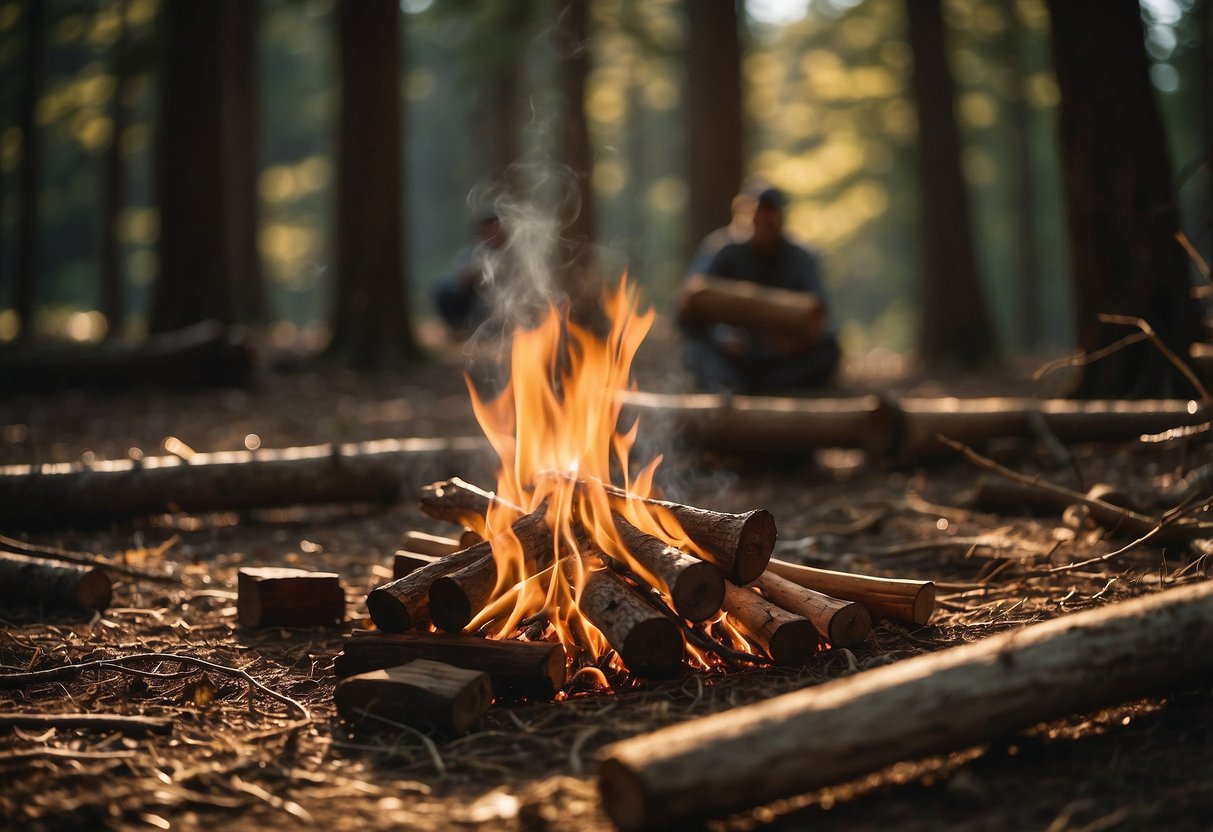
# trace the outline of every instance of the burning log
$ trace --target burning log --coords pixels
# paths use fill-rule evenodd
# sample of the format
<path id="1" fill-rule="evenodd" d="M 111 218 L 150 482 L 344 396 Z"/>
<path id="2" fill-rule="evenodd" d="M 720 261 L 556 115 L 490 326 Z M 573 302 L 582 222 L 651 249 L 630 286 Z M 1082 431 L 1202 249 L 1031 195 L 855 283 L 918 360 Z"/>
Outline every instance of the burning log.
<path id="1" fill-rule="evenodd" d="M 419 503 L 421 511 L 431 517 L 460 525 L 483 532 L 485 516 L 494 503 L 510 508 L 520 516 L 526 513 L 524 509 L 506 501 L 494 492 L 484 490 L 456 476 L 448 480 L 433 483 L 422 488 Z"/>
<path id="2" fill-rule="evenodd" d="M 741 453 L 780 453 L 809 451 L 825 447 L 862 448 L 875 458 L 884 458 L 893 450 L 896 409 L 876 395 L 843 398 L 815 399 L 709 394 L 682 395 L 630 392 L 622 395 L 624 418 L 644 415 L 646 425 L 652 418 L 669 425 L 672 432 L 691 443 L 720 450 Z"/>
<path id="3" fill-rule="evenodd" d="M 932 582 L 902 579 L 883 578 L 816 568 L 772 559 L 767 572 L 799 585 L 835 598 L 857 602 L 874 613 L 922 625 L 928 623 L 935 607 L 935 587 Z"/>
<path id="4" fill-rule="evenodd" d="M 443 560 L 443 557 L 424 554 L 416 552 L 400 550 L 394 554 L 393 565 L 393 580 L 397 580 L 406 576 L 419 569 L 437 562 Z"/>
<path id="5" fill-rule="evenodd" d="M 566 670 L 566 652 L 558 642 L 485 639 L 470 635 L 423 633 L 419 632 L 390 634 L 377 631 L 357 630 L 344 644 L 343 652 L 335 656 L 333 668 L 337 677 L 345 677 L 404 664 L 415 659 L 442 661 L 458 667 L 485 672 L 491 679 L 494 696 L 524 696 L 549 699 L 562 687 Z"/>
<path id="6" fill-rule="evenodd" d="M 819 645 L 818 632 L 813 622 L 804 617 L 777 606 L 751 590 L 726 582 L 725 598 L 722 607 L 745 633 L 762 647 L 776 664 L 790 664 L 805 660 L 817 652 Z"/>
<path id="7" fill-rule="evenodd" d="M 367 609 L 373 622 L 380 630 L 395 632 L 423 626 L 430 622 L 428 595 L 431 584 L 437 579 L 486 557 L 491 557 L 491 548 L 488 542 L 484 542 L 412 571 L 405 576 L 373 589 L 366 598 Z"/>
<path id="8" fill-rule="evenodd" d="M 476 469 L 483 468 L 485 444 L 480 438 L 414 439 L 339 445 L 321 445 L 270 450 L 194 453 L 187 460 L 174 456 L 95 462 L 85 468 L 69 464 L 0 467 L 0 528 L 17 529 L 112 523 L 118 519 L 176 512 L 232 511 L 309 504 L 348 502 L 384 503 L 396 500 L 404 487 L 419 487 L 455 465 Z"/>
<path id="9" fill-rule="evenodd" d="M 463 734 L 483 716 L 492 703 L 492 691 L 488 674 L 434 661 L 418 659 L 401 666 L 371 671 L 345 679 L 338 684 L 334 694 L 334 701 L 341 716 L 350 722 L 399 722 L 422 729 L 432 727 L 456 734 Z"/>
<path id="10" fill-rule="evenodd" d="M 787 611 L 803 616 L 811 621 L 821 637 L 833 647 L 849 647 L 861 643 L 871 633 L 871 617 L 867 610 L 858 602 L 842 600 L 799 585 L 768 570 L 755 583 L 768 600 Z"/>
<path id="11" fill-rule="evenodd" d="M 497 559 L 492 552 L 493 542 L 502 545 L 502 538 L 475 545 L 466 551 L 472 551 L 484 546 L 488 554 L 439 577 L 430 584 L 428 594 L 429 612 L 435 626 L 448 631 L 461 631 L 490 599 L 498 581 L 499 573 Z M 513 533 L 521 550 L 521 559 L 524 575 L 532 575 L 555 556 L 555 540 L 545 518 L 547 508 L 546 504 L 534 512 L 521 518 L 512 525 Z"/>
<path id="12" fill-rule="evenodd" d="M 36 557 L 0 552 L 0 606 L 13 607 L 38 607 L 79 610 L 105 610 L 112 601 L 112 589 L 110 579 L 102 568 L 60 563 Z"/>
<path id="13" fill-rule="evenodd" d="M 1202 682 L 1213 672 L 1213 582 L 1205 581 L 1037 624 L 971 644 L 904 661 L 615 743 L 602 751 L 599 786 L 604 807 L 619 829 L 674 827 L 692 818 L 727 813 L 846 780 L 896 762 L 972 746 L 1047 720 Z"/>
<path id="14" fill-rule="evenodd" d="M 344 617 L 345 597 L 337 574 L 288 568 L 246 568 L 239 569 L 237 611 L 240 625 L 250 628 L 270 626 L 295 627 L 330 626 L 341 622 Z"/>
<path id="15" fill-rule="evenodd" d="M 578 602 L 581 611 L 600 630 L 631 672 L 644 677 L 660 677 L 675 674 L 681 665 L 684 649 L 682 634 L 674 621 L 658 612 L 637 594 L 637 590 L 609 568 L 590 573 Z"/>
<path id="16" fill-rule="evenodd" d="M 666 592 L 678 614 L 692 621 L 706 620 L 718 612 L 724 596 L 724 578 L 718 567 L 711 563 L 694 558 L 668 545 L 663 541 L 638 529 L 618 514 L 613 514 L 615 527 L 624 545 L 633 557 L 665 585 L 658 588 Z"/>
<path id="17" fill-rule="evenodd" d="M 722 323 L 735 325 L 771 334 L 805 338 L 818 337 L 824 325 L 825 315 L 823 304 L 815 294 L 763 286 L 752 282 L 718 278 L 699 274 L 688 279 L 684 290 L 682 314 L 685 320 L 710 324 Z"/>

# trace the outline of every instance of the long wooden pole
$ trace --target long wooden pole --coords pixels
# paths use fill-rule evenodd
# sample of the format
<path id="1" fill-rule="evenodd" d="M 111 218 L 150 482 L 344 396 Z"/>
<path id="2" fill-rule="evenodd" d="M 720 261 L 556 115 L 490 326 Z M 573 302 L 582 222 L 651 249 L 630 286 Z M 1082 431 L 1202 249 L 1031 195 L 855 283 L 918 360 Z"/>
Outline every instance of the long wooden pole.
<path id="1" fill-rule="evenodd" d="M 615 743 L 601 752 L 600 789 L 605 809 L 619 828 L 626 830 L 673 826 L 687 819 L 735 811 L 851 778 L 896 762 L 967 747 L 1046 720 L 1205 681 L 1213 671 L 1213 581 L 1206 581 L 1038 624 L 969 645 L 919 657 Z"/>

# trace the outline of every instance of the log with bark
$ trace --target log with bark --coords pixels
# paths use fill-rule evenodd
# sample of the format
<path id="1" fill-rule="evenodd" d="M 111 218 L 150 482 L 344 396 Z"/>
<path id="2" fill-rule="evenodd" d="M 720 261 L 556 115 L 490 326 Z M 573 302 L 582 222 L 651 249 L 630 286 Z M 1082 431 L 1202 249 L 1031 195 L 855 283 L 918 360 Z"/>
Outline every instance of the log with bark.
<path id="1" fill-rule="evenodd" d="M 270 626 L 291 627 L 331 626 L 344 620 L 345 598 L 338 574 L 289 568 L 265 567 L 261 568 L 245 567 L 238 570 L 238 589 L 237 610 L 239 623 L 244 627 L 255 628 Z"/>
<path id="2" fill-rule="evenodd" d="M 638 529 L 616 513 L 613 518 L 618 535 L 625 548 L 658 583 L 658 587 L 667 594 L 675 611 L 690 621 L 703 621 L 713 616 L 719 611 L 724 595 L 724 577 L 720 569 L 714 564 L 691 557 L 661 540 Z"/>
<path id="3" fill-rule="evenodd" d="M 759 596 L 755 591 L 726 582 L 726 591 L 722 607 L 744 632 L 749 637 L 759 644 L 771 659 L 777 664 L 789 664 L 803 661 L 817 652 L 819 645 L 818 632 L 813 622 L 802 616 L 784 609 Z"/>
<path id="4" fill-rule="evenodd" d="M 427 625 L 431 619 L 428 603 L 430 585 L 437 579 L 486 557 L 491 557 L 491 547 L 488 542 L 484 542 L 412 571 L 406 575 L 374 589 L 367 595 L 366 602 L 369 614 L 376 627 L 387 632 L 399 632 Z"/>
<path id="5" fill-rule="evenodd" d="M 483 534 L 485 523 L 485 518 L 491 506 L 495 504 L 508 508 L 520 516 L 525 513 L 524 509 L 506 501 L 494 492 L 485 490 L 459 477 L 454 477 L 448 480 L 432 483 L 421 489 L 419 504 L 422 511 L 433 518 L 465 526 Z"/>
<path id="6" fill-rule="evenodd" d="M 790 337 L 813 338 L 820 336 L 825 323 L 825 310 L 820 298 L 810 293 L 765 286 L 750 282 L 699 274 L 688 278 L 684 287 L 681 315 L 686 321 L 705 324 L 730 324 L 765 333 Z"/>
<path id="7" fill-rule="evenodd" d="M 860 603 L 870 612 L 918 624 L 927 624 L 935 608 L 935 587 L 933 582 L 903 579 L 884 578 L 817 568 L 787 562 L 772 558 L 767 571 L 799 585 L 836 598 Z"/>
<path id="8" fill-rule="evenodd" d="M 1205 682 L 1213 671 L 1213 582 L 1206 581 L 1036 624 L 980 642 L 911 659 L 616 743 L 603 750 L 599 784 L 604 807 L 618 827 L 625 830 L 674 826 L 694 818 L 729 813 L 846 780 L 896 762 L 969 747 L 1051 719 Z"/>
<path id="9" fill-rule="evenodd" d="M 856 602 L 843 600 L 799 585 L 768 570 L 757 580 L 756 585 L 767 599 L 784 610 L 804 617 L 811 621 L 822 639 L 834 647 L 849 647 L 859 644 L 867 638 L 871 631 L 871 618 L 864 606 Z"/>
<path id="10" fill-rule="evenodd" d="M 558 642 L 485 639 L 470 635 L 420 632 L 398 633 L 358 630 L 344 643 L 343 652 L 334 657 L 333 670 L 339 678 L 404 664 L 415 659 L 429 659 L 488 673 L 495 696 L 520 696 L 550 699 L 563 686 L 566 670 L 566 652 Z"/>
<path id="11" fill-rule="evenodd" d="M 637 416 L 645 426 L 662 425 L 668 432 L 693 445 L 734 453 L 774 453 L 805 452 L 826 447 L 862 448 L 875 458 L 885 458 L 894 448 L 895 409 L 879 396 L 871 395 L 841 398 L 806 399 L 802 398 L 708 394 L 662 394 L 631 392 L 621 395 L 624 420 Z"/>
<path id="12" fill-rule="evenodd" d="M 481 718 L 491 705 L 492 691 L 488 674 L 426 659 L 418 659 L 401 666 L 371 671 L 347 678 L 338 683 L 333 697 L 339 714 L 348 721 L 390 727 L 392 723 L 401 723 L 419 729 L 435 728 L 445 732 L 463 734 Z"/>
<path id="13" fill-rule="evenodd" d="M 460 539 L 445 537 L 414 530 L 405 531 L 403 539 L 403 549 L 409 552 L 438 557 L 449 555 L 468 547 L 478 541 L 473 540 L 463 545 Z"/>
<path id="14" fill-rule="evenodd" d="M 443 560 L 443 557 L 402 550 L 394 552 L 393 565 L 393 580 L 397 580 L 406 576 L 419 569 Z"/>
<path id="15" fill-rule="evenodd" d="M 672 619 L 660 613 L 639 596 L 638 590 L 610 569 L 603 569 L 590 573 L 578 601 L 579 608 L 603 634 L 629 671 L 643 677 L 661 677 L 675 674 L 681 666 L 684 650 L 684 642 L 678 626 Z"/>
<path id="16" fill-rule="evenodd" d="M 453 468 L 486 470 L 490 462 L 487 444 L 480 438 L 417 438 L 334 445 L 321 445 L 268 450 L 195 453 L 187 460 L 174 456 L 94 462 L 87 466 L 68 464 L 0 467 L 0 528 L 17 529 L 105 524 L 121 519 L 175 512 L 233 511 L 294 505 L 346 502 L 382 503 L 397 500 L 404 489 L 416 488 Z"/>
<path id="17" fill-rule="evenodd" d="M 101 567 L 91 567 L 64 563 L 13 553 L 0 552 L 0 605 L 8 608 L 29 607 L 90 611 L 107 609 L 112 599 L 112 590 L 110 578 Z"/>

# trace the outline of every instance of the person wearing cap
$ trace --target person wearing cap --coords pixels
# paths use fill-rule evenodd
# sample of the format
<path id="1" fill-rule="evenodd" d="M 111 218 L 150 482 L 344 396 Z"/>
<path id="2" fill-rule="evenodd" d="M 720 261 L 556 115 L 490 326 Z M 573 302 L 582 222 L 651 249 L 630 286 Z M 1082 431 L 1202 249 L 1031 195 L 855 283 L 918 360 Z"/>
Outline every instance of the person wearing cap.
<path id="1" fill-rule="evenodd" d="M 704 237 L 697 248 L 688 267 L 686 275 L 706 273 L 715 255 L 727 244 L 747 241 L 752 233 L 752 220 L 756 202 L 756 191 L 747 190 L 735 195 L 731 202 L 731 218 L 729 224 L 716 229 Z"/>
<path id="2" fill-rule="evenodd" d="M 502 249 L 506 241 L 506 235 L 499 218 L 493 209 L 483 209 L 474 216 L 473 225 L 476 242 L 461 252 L 457 258 L 451 275 L 441 282 L 435 290 L 434 301 L 439 314 L 455 336 L 462 336 L 474 330 L 488 319 L 492 311 L 492 306 L 485 294 L 484 276 L 486 260 Z"/>
<path id="3" fill-rule="evenodd" d="M 820 335 L 801 338 L 780 337 L 731 325 L 694 323 L 681 318 L 679 322 L 685 338 L 683 358 L 699 389 L 712 392 L 763 393 L 795 392 L 826 384 L 835 377 L 841 356 L 834 324 L 827 312 L 827 323 Z M 785 197 L 779 189 L 767 187 L 755 195 L 749 239 L 724 245 L 703 270 L 708 276 L 753 282 L 763 286 L 812 293 L 826 306 L 817 256 L 788 239 L 784 232 Z"/>

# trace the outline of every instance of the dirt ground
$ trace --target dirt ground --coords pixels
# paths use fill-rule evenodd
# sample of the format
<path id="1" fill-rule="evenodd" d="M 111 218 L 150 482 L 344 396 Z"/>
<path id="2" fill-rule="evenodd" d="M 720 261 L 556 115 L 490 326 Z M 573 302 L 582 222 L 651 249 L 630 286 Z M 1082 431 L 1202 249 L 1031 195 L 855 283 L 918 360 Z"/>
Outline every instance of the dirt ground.
<path id="1" fill-rule="evenodd" d="M 1085 569 L 1041 577 L 1039 568 L 1108 553 L 1129 539 L 1066 525 L 1060 516 L 994 516 L 963 508 L 960 498 L 978 471 L 959 459 L 919 468 L 890 467 L 838 450 L 789 459 L 742 459 L 675 447 L 666 462 L 666 487 L 684 501 L 732 512 L 766 506 L 780 525 L 780 554 L 817 565 L 938 581 L 940 608 L 928 627 L 882 621 L 862 648 L 825 651 L 799 667 L 702 674 L 559 702 L 496 706 L 476 730 L 459 739 L 349 731 L 334 715 L 332 660 L 349 628 L 365 624 L 365 593 L 388 576 L 404 530 L 448 531 L 407 502 L 387 507 L 332 507 L 154 518 L 102 528 L 19 535 L 29 543 L 103 555 L 175 578 L 169 583 L 121 578 L 110 610 L 92 617 L 0 608 L 0 672 L 8 674 L 148 652 L 186 655 L 245 672 L 291 705 L 222 672 L 162 662 L 153 676 L 93 670 L 59 681 L 0 690 L 0 711 L 84 711 L 171 716 L 173 735 L 133 738 L 110 732 L 20 729 L 0 738 L 0 824 L 7 828 L 208 828 L 609 829 L 594 783 L 595 752 L 613 740 L 1028 624 L 1206 577 L 1200 551 L 1146 545 Z M 863 778 L 707 824 L 716 829 L 1209 829 L 1213 822 L 1213 697 L 1208 678 L 1194 689 L 1046 723 L 949 756 L 904 762 Z M 157 454 L 169 435 L 200 451 L 242 448 L 251 433 L 266 447 L 391 437 L 472 435 L 477 431 L 459 374 L 459 351 L 450 350 L 424 367 L 369 377 L 318 369 L 265 372 L 250 390 L 62 394 L 0 402 L 0 464 L 123 457 L 133 446 Z M 235 572 L 241 565 L 298 565 L 340 572 L 349 603 L 345 629 L 244 631 L 235 622 Z M 1077 447 L 1075 464 L 1086 484 L 1104 480 L 1145 501 L 1207 457 L 1207 446 L 1174 444 Z M 850 366 L 842 389 L 980 393 L 1038 390 L 1016 372 L 979 380 L 903 378 L 895 365 Z M 1010 466 L 1073 485 L 1074 471 L 1047 469 L 1041 448 L 1007 442 L 990 450 Z M 667 390 L 684 384 L 660 343 L 646 347 L 638 370 L 642 389 Z"/>

